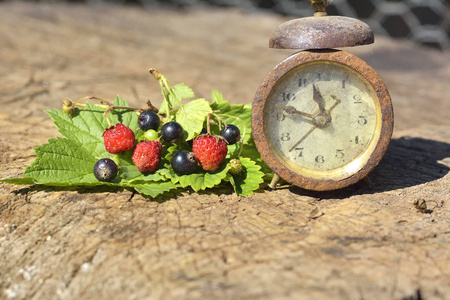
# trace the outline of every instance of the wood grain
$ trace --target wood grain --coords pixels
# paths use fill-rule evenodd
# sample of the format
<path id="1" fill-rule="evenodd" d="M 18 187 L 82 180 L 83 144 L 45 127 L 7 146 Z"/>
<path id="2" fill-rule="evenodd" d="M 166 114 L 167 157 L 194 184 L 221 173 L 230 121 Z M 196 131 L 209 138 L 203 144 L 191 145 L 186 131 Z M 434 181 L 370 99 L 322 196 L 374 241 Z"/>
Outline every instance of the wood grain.
<path id="1" fill-rule="evenodd" d="M 448 299 L 450 292 L 450 208 L 450 99 L 448 93 L 450 61 L 444 54 L 406 42 L 377 37 L 374 45 L 347 49 L 365 60 L 380 73 L 391 93 L 396 119 L 393 139 L 385 157 L 370 175 L 375 187 L 371 188 L 362 183 L 336 192 L 314 193 L 286 186 L 273 191 L 263 190 L 246 198 L 235 196 L 228 188 L 212 193 L 182 193 L 152 201 L 126 190 L 70 190 L 0 185 L 0 299 Z M 198 96 L 209 97 L 212 88 L 219 90 L 233 103 L 250 103 L 259 84 L 272 67 L 292 52 L 267 49 L 269 35 L 285 18 L 264 14 L 250 14 L 231 9 L 174 11 L 168 10 L 145 11 L 135 7 L 95 6 L 1 2 L 0 7 L 2 26 L 0 40 L 0 178 L 20 175 L 35 157 L 32 149 L 59 134 L 43 110 L 59 107 L 65 97 L 76 99 L 89 95 L 110 99 L 119 94 L 135 106 L 143 105 L 148 98 L 157 105 L 161 100 L 158 84 L 147 74 L 150 67 L 156 68 L 174 82 L 183 82 L 194 88 Z M 414 200 L 426 200 L 428 209 L 422 213 L 414 207 Z"/>

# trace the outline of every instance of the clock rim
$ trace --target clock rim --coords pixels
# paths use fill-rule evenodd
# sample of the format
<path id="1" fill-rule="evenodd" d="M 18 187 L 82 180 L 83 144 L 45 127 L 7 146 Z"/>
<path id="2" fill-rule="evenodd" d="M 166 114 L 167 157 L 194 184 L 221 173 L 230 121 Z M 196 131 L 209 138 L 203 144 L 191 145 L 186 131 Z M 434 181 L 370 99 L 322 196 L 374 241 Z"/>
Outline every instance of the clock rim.
<path id="1" fill-rule="evenodd" d="M 387 150 L 392 136 L 394 121 L 393 109 L 390 95 L 386 86 L 379 75 L 373 68 L 360 58 L 352 54 L 345 51 L 332 49 L 324 49 L 320 50 L 306 50 L 295 53 L 278 64 L 268 73 L 256 92 L 252 107 L 252 132 L 256 147 L 262 158 L 269 168 L 281 178 L 294 185 L 305 189 L 319 191 L 335 190 L 349 186 L 359 181 L 369 174 L 379 163 Z M 381 116 L 381 127 L 379 139 L 374 149 L 368 159 L 366 165 L 345 179 L 339 180 L 335 180 L 327 178 L 316 178 L 305 176 L 294 171 L 280 161 L 269 145 L 264 129 L 264 109 L 268 96 L 278 80 L 293 69 L 305 63 L 325 61 L 339 63 L 348 67 L 363 77 L 373 89 L 378 99 Z"/>

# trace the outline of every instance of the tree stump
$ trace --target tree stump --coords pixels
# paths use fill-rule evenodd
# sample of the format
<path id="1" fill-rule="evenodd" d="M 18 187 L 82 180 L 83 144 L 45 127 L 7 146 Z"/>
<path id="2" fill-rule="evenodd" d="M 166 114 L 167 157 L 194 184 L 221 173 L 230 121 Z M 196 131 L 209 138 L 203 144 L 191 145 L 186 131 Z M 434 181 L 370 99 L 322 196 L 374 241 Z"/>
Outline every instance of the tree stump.
<path id="1" fill-rule="evenodd" d="M 227 190 L 197 193 L 186 192 L 153 201 L 129 191 L 111 191 L 106 188 L 75 190 L 0 184 L 0 299 L 448 299 L 450 292 L 450 174 L 450 98 L 448 92 L 450 61 L 447 55 L 407 42 L 378 37 L 374 45 L 347 49 L 372 65 L 384 80 L 392 96 L 396 121 L 393 139 L 386 155 L 370 176 L 373 188 L 361 183 L 339 191 L 316 193 L 287 186 L 271 191 L 263 189 L 248 197 L 240 197 Z M 150 99 L 158 106 L 162 99 L 157 82 L 147 73 L 152 66 L 176 83 L 183 82 L 192 87 L 198 96 L 209 98 L 212 89 L 218 89 L 231 103 L 250 103 L 259 84 L 272 67 L 293 52 L 268 48 L 268 38 L 275 28 L 287 19 L 279 16 L 247 13 L 233 9 L 143 10 L 137 7 L 87 6 L 76 4 L 46 4 L 1 2 L 0 92 L 0 178 L 17 177 L 35 159 L 33 149 L 59 134 L 43 110 L 61 107 L 63 98 L 77 99 L 90 95 L 112 100 L 118 93 L 136 107 Z M 427 209 L 418 210 L 415 201 L 426 202 Z"/>

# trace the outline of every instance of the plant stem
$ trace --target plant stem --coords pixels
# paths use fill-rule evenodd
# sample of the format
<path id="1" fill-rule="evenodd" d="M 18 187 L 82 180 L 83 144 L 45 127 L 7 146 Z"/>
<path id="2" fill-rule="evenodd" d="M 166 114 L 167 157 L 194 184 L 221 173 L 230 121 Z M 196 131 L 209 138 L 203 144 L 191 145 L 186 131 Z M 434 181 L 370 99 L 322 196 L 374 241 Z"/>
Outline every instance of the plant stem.
<path id="1" fill-rule="evenodd" d="M 86 104 L 79 103 L 82 101 L 87 100 L 96 100 L 100 101 L 101 104 L 94 104 L 106 110 L 123 109 L 138 111 L 142 111 L 143 109 L 142 108 L 138 108 L 123 106 L 116 106 L 111 104 L 110 102 L 94 96 L 88 96 L 80 99 L 73 103 L 73 106 L 76 106 L 85 108 Z M 150 108 L 154 108 L 148 100 L 147 104 Z"/>
<path id="2" fill-rule="evenodd" d="M 210 120 L 211 114 L 208 114 L 207 117 L 207 133 L 210 134 L 211 134 L 210 127 Z"/>

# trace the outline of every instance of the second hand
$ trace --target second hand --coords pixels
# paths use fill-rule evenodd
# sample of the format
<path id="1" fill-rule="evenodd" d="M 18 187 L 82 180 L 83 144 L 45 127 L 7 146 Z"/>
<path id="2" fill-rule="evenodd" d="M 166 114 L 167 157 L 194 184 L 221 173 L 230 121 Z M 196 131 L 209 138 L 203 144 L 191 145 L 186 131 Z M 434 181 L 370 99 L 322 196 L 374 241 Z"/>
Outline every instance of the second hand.
<path id="1" fill-rule="evenodd" d="M 311 128 L 297 143 L 290 148 L 288 152 L 290 152 L 296 148 L 294 147 L 296 147 L 308 137 L 317 127 L 318 126 L 315 126 Z"/>

